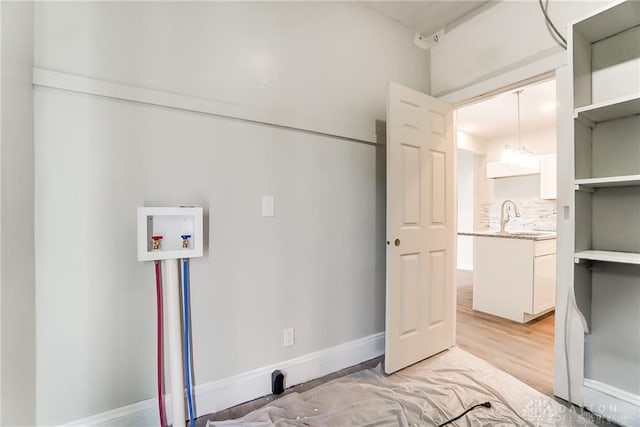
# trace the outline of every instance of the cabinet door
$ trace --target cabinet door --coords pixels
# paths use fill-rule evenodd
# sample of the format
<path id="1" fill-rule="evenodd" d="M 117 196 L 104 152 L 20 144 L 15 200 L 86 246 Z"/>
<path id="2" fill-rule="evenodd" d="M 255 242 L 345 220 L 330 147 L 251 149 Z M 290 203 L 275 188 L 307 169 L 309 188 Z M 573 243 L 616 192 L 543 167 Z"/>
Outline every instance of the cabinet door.
<path id="1" fill-rule="evenodd" d="M 540 157 L 540 199 L 557 199 L 557 193 L 556 189 L 557 185 L 556 181 L 557 179 L 557 163 L 556 154 L 548 154 Z"/>
<path id="2" fill-rule="evenodd" d="M 556 254 L 548 254 L 550 255 L 539 256 L 534 258 L 534 270 L 533 303 L 533 309 L 532 314 L 536 314 L 549 309 L 555 306 L 556 272 Z"/>

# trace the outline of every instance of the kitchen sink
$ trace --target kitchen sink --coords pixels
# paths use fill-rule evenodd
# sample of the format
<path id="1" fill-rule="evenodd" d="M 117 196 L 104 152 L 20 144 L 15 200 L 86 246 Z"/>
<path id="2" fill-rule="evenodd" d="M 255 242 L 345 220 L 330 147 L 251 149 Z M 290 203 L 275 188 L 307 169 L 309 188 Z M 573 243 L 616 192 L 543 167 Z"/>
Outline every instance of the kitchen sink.
<path id="1" fill-rule="evenodd" d="M 458 235 L 485 236 L 489 236 L 511 238 L 519 237 L 526 238 L 546 238 L 544 237 L 553 238 L 556 236 L 556 233 L 552 231 L 502 231 L 504 232 L 489 230 L 484 231 L 470 232 L 459 232 Z"/>
<path id="2" fill-rule="evenodd" d="M 516 231 L 512 232 L 508 231 L 501 232 L 498 231 L 491 233 L 500 236 L 517 236 L 530 237 L 545 236 L 549 236 L 555 234 L 554 232 L 532 231 Z"/>
<path id="3" fill-rule="evenodd" d="M 510 234 L 524 236 L 542 236 L 552 234 L 554 233 L 546 232 L 507 232 L 504 234 Z"/>

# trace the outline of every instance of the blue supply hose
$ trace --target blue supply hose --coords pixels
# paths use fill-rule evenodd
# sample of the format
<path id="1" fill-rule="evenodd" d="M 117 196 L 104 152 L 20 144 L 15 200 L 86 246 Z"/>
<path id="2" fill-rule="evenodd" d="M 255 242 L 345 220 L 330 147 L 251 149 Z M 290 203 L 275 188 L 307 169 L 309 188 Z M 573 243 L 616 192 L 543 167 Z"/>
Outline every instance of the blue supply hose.
<path id="1" fill-rule="evenodd" d="M 190 336 L 189 315 L 189 305 L 188 282 L 188 259 L 182 259 L 183 277 L 183 313 L 184 335 L 184 345 L 185 367 L 186 390 L 188 411 L 189 413 L 189 423 L 192 427 L 195 426 L 194 419 L 194 413 L 191 384 L 192 383 L 191 372 Z"/>

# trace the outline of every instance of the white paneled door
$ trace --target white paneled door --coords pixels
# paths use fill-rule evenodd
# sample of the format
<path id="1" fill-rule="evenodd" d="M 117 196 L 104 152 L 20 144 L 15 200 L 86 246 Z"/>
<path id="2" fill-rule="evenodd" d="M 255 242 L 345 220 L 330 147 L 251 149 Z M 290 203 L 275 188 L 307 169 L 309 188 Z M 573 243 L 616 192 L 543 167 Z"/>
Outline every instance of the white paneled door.
<path id="1" fill-rule="evenodd" d="M 387 241 L 386 309 L 385 372 L 391 373 L 451 347 L 455 342 L 455 288 L 454 284 L 456 223 L 455 219 L 453 110 L 450 105 L 424 94 L 391 82 L 387 110 Z"/>

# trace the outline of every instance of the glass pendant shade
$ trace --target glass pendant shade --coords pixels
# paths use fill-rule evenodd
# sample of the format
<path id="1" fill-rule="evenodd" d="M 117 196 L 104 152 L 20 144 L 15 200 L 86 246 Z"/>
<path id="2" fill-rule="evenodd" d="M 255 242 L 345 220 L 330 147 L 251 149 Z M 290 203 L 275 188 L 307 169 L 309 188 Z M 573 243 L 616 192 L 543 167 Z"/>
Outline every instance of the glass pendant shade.
<path id="1" fill-rule="evenodd" d="M 522 90 L 515 91 L 517 98 L 518 124 L 518 146 L 505 145 L 501 157 L 501 161 L 511 164 L 526 168 L 538 168 L 538 159 L 533 153 L 521 145 L 521 138 L 520 105 L 520 94 Z"/>

